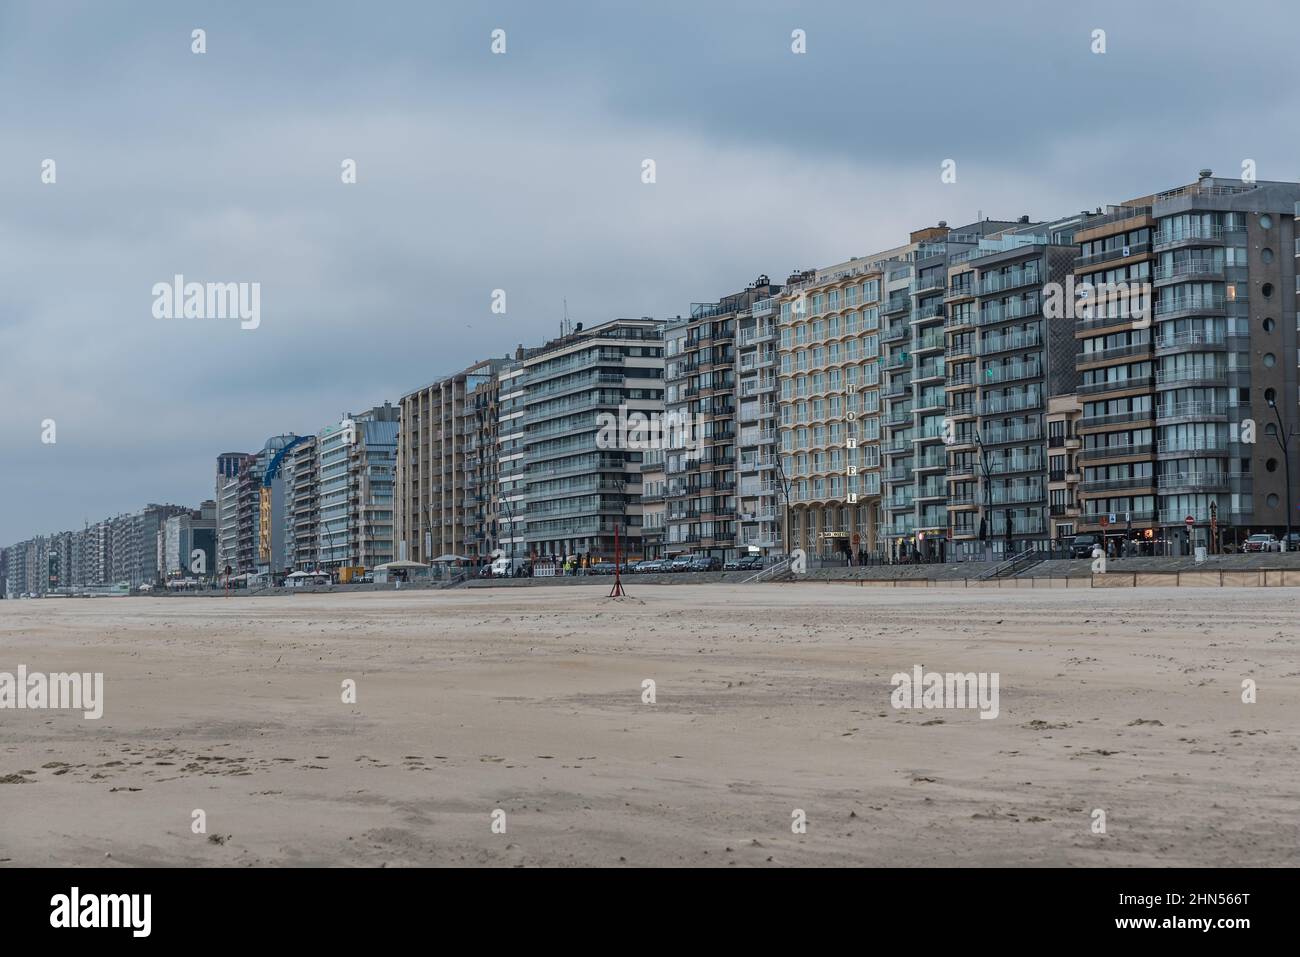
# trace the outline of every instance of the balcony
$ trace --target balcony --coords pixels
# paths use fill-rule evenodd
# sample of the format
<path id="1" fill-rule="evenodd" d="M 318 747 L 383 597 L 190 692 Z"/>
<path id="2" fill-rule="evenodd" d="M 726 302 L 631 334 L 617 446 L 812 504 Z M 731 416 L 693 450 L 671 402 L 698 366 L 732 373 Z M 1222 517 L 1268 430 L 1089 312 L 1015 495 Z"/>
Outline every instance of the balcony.
<path id="1" fill-rule="evenodd" d="M 1156 267 L 1153 271 L 1154 282 L 1172 282 L 1185 279 L 1198 280 L 1223 280 L 1225 273 L 1225 265 L 1222 259 L 1216 260 L 1211 257 L 1198 257 L 1187 258 Z"/>
<path id="2" fill-rule="evenodd" d="M 945 336 L 941 330 L 936 332 L 926 332 L 914 341 L 913 346 L 913 352 L 931 351 L 937 349 L 942 350 L 945 346 Z"/>
<path id="3" fill-rule="evenodd" d="M 1041 283 L 1041 273 L 1036 264 L 1026 268 L 1015 268 L 1002 272 L 996 272 L 983 275 L 980 282 L 980 295 L 987 295 L 1029 285 L 1037 285 Z"/>
<path id="4" fill-rule="evenodd" d="M 1011 530 L 1012 535 L 1040 534 L 1045 531 L 1043 520 L 1041 516 L 1031 516 L 1027 517 L 1012 517 Z M 1007 527 L 1005 519 L 995 514 L 991 523 L 991 533 L 994 538 L 1004 537 L 1007 533 Z"/>
<path id="5" fill-rule="evenodd" d="M 1082 461 L 1089 461 L 1137 456 L 1150 456 L 1154 450 L 1153 443 L 1130 443 L 1128 444 L 1118 444 L 1101 447 L 1086 447 L 1080 450 L 1078 458 Z"/>
<path id="6" fill-rule="evenodd" d="M 988 470 L 989 474 L 1004 474 L 1022 472 L 1044 471 L 1045 465 L 1042 456 L 989 456 Z"/>
<path id="7" fill-rule="evenodd" d="M 1091 395 L 1095 394 L 1140 389 L 1144 390 L 1150 389 L 1154 381 L 1153 376 L 1148 375 L 1106 379 L 1100 382 L 1080 383 L 1076 390 L 1079 395 Z"/>
<path id="8" fill-rule="evenodd" d="M 994 415 L 1030 409 L 1038 410 L 1042 404 L 1042 396 L 1036 391 L 1005 396 L 987 396 L 979 405 L 981 414 L 988 415 Z"/>
<path id="9" fill-rule="evenodd" d="M 1156 383 L 1161 385 L 1178 384 L 1199 384 L 1222 385 L 1225 381 L 1228 370 L 1224 367 L 1217 367 L 1211 368 L 1202 368 L 1158 370 L 1156 376 Z"/>
<path id="10" fill-rule="evenodd" d="M 1100 525 L 1103 518 L 1107 519 L 1108 524 L 1126 525 L 1130 521 L 1135 524 L 1148 523 L 1154 521 L 1156 513 L 1152 510 L 1142 511 L 1134 511 L 1108 512 L 1082 512 L 1079 517 L 1081 523 L 1089 525 Z M 1115 522 L 1110 522 L 1110 516 L 1114 516 Z M 1181 516 L 1178 521 L 1182 521 Z"/>
<path id="11" fill-rule="evenodd" d="M 1162 403 L 1156 406 L 1156 417 L 1161 420 L 1172 420 L 1181 419 L 1207 421 L 1226 421 L 1230 410 L 1225 404 L 1208 401 L 1187 401 L 1175 403 Z"/>
<path id="12" fill-rule="evenodd" d="M 1042 344 L 1042 336 L 1035 330 L 1033 333 L 989 336 L 979 342 L 977 354 L 981 356 L 987 356 L 1002 352 L 1024 350 L 1040 348 Z"/>
<path id="13" fill-rule="evenodd" d="M 986 303 L 982 304 L 979 319 L 979 325 L 987 325 L 1015 319 L 1021 319 L 1039 315 L 1041 311 L 1041 300 L 1038 293 L 1018 300 L 1012 300 L 1004 303 L 1000 302 Z"/>
<path id="14" fill-rule="evenodd" d="M 1166 440 L 1157 442 L 1157 453 L 1162 455 L 1207 454 L 1218 456 L 1228 454 L 1228 444 L 1226 439 L 1215 438 L 1210 440 L 1202 440 L 1195 442 Z"/>
<path id="15" fill-rule="evenodd" d="M 1043 486 L 1036 484 L 1017 485 L 1009 488 L 1005 487 L 994 486 L 990 491 L 991 504 L 998 506 L 1042 501 L 1046 496 Z"/>
<path id="16" fill-rule="evenodd" d="M 984 445 L 993 445 L 1009 443 L 1041 440 L 1043 436 L 1041 426 L 1036 423 L 1016 426 L 987 428 L 983 431 L 981 440 Z"/>
<path id="17" fill-rule="evenodd" d="M 944 377 L 945 363 L 941 360 L 922 363 L 916 370 L 912 378 L 912 382 L 919 382 L 923 380 L 939 378 Z"/>
<path id="18" fill-rule="evenodd" d="M 1023 361 L 1000 364 L 985 364 L 983 371 L 983 382 L 993 384 L 1038 377 L 1042 376 L 1042 366 L 1038 359 Z"/>
<path id="19" fill-rule="evenodd" d="M 1211 315 L 1225 313 L 1227 299 L 1222 295 L 1208 295 L 1204 296 L 1169 296 L 1158 299 L 1154 305 L 1154 314 L 1158 317 L 1167 318 L 1179 315 Z M 1244 306 L 1246 302 L 1244 298 L 1236 298 L 1233 302 Z"/>
<path id="20" fill-rule="evenodd" d="M 1097 253 L 1076 257 L 1074 261 L 1074 267 L 1076 271 L 1081 271 L 1121 259 L 1148 254 L 1151 250 L 1151 243 L 1149 241 L 1126 246 L 1119 246 Z"/>
<path id="21" fill-rule="evenodd" d="M 1225 471 L 1198 471 L 1194 472 L 1177 472 L 1159 476 L 1160 491 L 1227 491 L 1231 479 L 1239 479 L 1247 477 L 1239 473 L 1229 473 Z"/>
<path id="22" fill-rule="evenodd" d="M 1079 491 L 1085 494 L 1123 490 L 1154 488 L 1155 480 L 1151 474 L 1106 479 L 1084 480 L 1079 483 Z"/>
<path id="23" fill-rule="evenodd" d="M 1219 245 L 1224 242 L 1228 230 L 1219 225 L 1190 224 L 1174 229 L 1159 229 L 1153 237 L 1155 247 L 1195 244 Z"/>
<path id="24" fill-rule="evenodd" d="M 1079 429 L 1122 424 L 1133 425 L 1143 422 L 1149 422 L 1153 420 L 1153 412 L 1149 409 L 1135 409 L 1128 412 L 1081 417 L 1078 423 Z"/>
<path id="25" fill-rule="evenodd" d="M 1156 350 L 1181 350 L 1191 348 L 1202 347 L 1227 348 L 1227 337 L 1225 333 L 1216 331 L 1195 330 L 1159 335 L 1156 341 Z"/>
<path id="26" fill-rule="evenodd" d="M 1150 355 L 1151 344 L 1149 339 L 1145 338 L 1125 345 L 1099 350 L 1081 352 L 1076 355 L 1076 364 L 1081 365 L 1106 361 L 1122 358 L 1144 358 Z"/>

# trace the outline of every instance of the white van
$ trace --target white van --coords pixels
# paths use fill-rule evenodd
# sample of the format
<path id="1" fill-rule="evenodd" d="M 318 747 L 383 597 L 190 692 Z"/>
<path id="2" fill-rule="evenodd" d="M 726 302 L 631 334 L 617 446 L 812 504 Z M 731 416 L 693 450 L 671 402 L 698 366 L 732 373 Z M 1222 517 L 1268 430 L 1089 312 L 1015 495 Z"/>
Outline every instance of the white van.
<path id="1" fill-rule="evenodd" d="M 492 577 L 513 577 L 516 572 L 524 565 L 525 559 L 517 557 L 513 559 L 507 556 L 503 556 L 494 560 L 491 566 L 491 573 Z"/>

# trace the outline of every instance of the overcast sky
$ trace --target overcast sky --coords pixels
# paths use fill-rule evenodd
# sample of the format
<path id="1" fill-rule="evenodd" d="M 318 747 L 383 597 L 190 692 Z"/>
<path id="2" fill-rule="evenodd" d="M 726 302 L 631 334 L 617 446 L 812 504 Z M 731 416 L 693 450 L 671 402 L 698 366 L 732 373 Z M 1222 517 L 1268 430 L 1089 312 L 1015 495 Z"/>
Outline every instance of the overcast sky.
<path id="1" fill-rule="evenodd" d="M 24 2 L 4 0 L 0 18 L 0 544 L 71 527 L 154 502 L 196 503 L 212 494 L 215 455 L 257 449 L 271 433 L 309 432 L 481 359 L 556 334 L 566 298 L 571 319 L 589 324 L 618 316 L 671 316 L 739 289 L 765 271 L 774 278 L 903 243 L 909 230 L 944 219 L 954 226 L 983 216 L 1051 218 L 1191 181 L 1203 165 L 1230 177 L 1252 158 L 1262 180 L 1300 177 L 1296 10 L 1291 3 L 1162 3 L 688 2 L 518 3 Z M 261 326 L 242 330 L 237 320 L 155 319 L 152 288 L 179 273 L 192 281 L 261 283 Z M 506 315 L 490 312 L 492 290 L 506 290 Z M 341 183 L 341 162 L 357 161 L 357 184 Z M 506 30 L 506 54 L 492 55 L 490 33 Z M 957 161 L 957 183 L 939 181 L 944 159 Z M 792 30 L 806 30 L 807 53 L 791 53 Z M 643 159 L 656 160 L 657 183 L 641 183 Z M 1093 29 L 1106 30 L 1106 54 L 1091 53 Z M 191 53 L 193 29 L 205 29 L 207 53 Z M 56 160 L 56 183 L 41 183 L 43 160 Z M 44 419 L 56 421 L 56 443 L 41 443 Z"/>

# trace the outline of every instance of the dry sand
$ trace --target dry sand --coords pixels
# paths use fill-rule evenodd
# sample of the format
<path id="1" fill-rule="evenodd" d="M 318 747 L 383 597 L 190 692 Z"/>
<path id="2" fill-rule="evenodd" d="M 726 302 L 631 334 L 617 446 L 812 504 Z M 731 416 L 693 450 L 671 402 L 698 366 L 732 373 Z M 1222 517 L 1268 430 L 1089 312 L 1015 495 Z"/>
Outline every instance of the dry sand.
<path id="1" fill-rule="evenodd" d="M 0 602 L 0 671 L 104 671 L 106 712 L 99 722 L 68 712 L 0 710 L 0 861 L 12 865 L 1297 865 L 1300 845 L 1300 589 L 890 590 L 831 585 L 651 586 L 630 581 L 633 601 L 603 602 L 604 586 L 209 599 L 153 598 Z M 934 670 L 1000 672 L 1000 717 L 981 721 L 976 711 L 893 710 L 889 677 L 918 663 Z M 1258 681 L 1259 703 L 1241 703 L 1241 680 Z M 1106 810 L 1107 834 L 1092 834 L 1092 809 Z M 357 704 L 341 703 L 343 679 L 357 681 Z M 792 810 L 807 812 L 807 834 L 791 833 Z M 192 810 L 206 811 L 207 834 L 191 833 Z M 657 682 L 657 704 L 642 704 L 644 678 Z M 506 834 L 491 833 L 491 812 L 506 811 Z"/>

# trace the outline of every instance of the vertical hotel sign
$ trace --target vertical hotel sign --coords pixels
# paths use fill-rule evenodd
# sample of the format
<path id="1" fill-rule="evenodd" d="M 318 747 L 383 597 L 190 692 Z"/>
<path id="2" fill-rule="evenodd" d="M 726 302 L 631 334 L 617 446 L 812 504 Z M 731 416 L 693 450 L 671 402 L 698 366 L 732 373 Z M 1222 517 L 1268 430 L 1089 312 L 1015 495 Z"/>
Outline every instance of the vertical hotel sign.
<path id="1" fill-rule="evenodd" d="M 271 554 L 272 491 L 270 487 L 264 485 L 260 488 L 259 507 L 259 552 L 260 562 L 264 564 L 270 564 Z"/>

